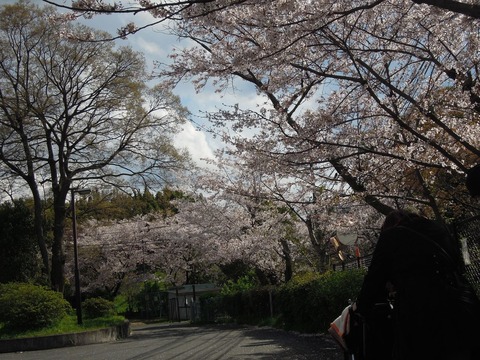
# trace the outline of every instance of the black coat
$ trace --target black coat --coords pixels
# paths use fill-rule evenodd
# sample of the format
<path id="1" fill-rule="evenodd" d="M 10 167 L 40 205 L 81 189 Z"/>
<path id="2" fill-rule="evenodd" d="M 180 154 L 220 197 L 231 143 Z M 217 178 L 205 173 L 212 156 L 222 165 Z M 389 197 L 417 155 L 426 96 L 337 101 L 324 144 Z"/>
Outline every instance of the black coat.
<path id="1" fill-rule="evenodd" d="M 357 300 L 357 311 L 365 317 L 368 326 L 367 335 L 367 360 L 384 359 L 419 360 L 456 360 L 471 359 L 469 354 L 472 344 L 470 324 L 480 325 L 472 315 L 462 309 L 455 294 L 456 290 L 455 272 L 458 265 L 454 260 L 456 255 L 448 251 L 451 243 L 446 230 L 430 220 L 420 219 L 406 227 L 400 226 L 382 232 L 374 252 L 372 261 Z M 392 285 L 395 292 L 394 307 L 390 322 L 378 322 L 377 303 L 385 302 Z"/>

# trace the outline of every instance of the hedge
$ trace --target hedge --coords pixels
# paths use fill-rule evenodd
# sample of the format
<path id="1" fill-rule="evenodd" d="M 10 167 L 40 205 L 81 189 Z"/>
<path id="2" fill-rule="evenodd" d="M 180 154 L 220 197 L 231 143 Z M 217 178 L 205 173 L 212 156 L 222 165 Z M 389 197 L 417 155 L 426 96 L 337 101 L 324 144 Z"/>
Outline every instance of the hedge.
<path id="1" fill-rule="evenodd" d="M 70 304 L 63 298 L 61 293 L 56 292 L 43 287 L 25 283 L 9 283 L 7 284 L 0 284 L 0 321 L 7 329 L 17 330 L 38 329 L 50 326 L 55 324 L 72 311 Z"/>
<path id="2" fill-rule="evenodd" d="M 303 283 L 294 283 L 288 284 L 280 288 L 276 296 L 278 311 L 281 318 L 286 329 L 312 333 L 317 332 L 323 332 L 327 330 L 331 321 L 337 317 L 350 301 L 355 299 L 361 287 L 363 281 L 364 273 L 362 270 L 348 270 L 339 272 L 328 272 L 313 280 Z"/>
<path id="3" fill-rule="evenodd" d="M 331 321 L 335 319 L 348 304 L 350 300 L 354 300 L 360 290 L 365 271 L 354 269 L 340 272 L 330 272 L 312 277 L 292 281 L 280 287 L 270 287 L 260 288 L 224 295 L 211 296 L 202 303 L 202 313 L 210 315 L 202 318 L 212 320 L 211 313 L 220 316 L 226 316 L 239 323 L 256 324 L 262 323 L 272 315 L 276 318 L 273 323 L 286 329 L 310 333 L 325 332 L 328 328 Z"/>

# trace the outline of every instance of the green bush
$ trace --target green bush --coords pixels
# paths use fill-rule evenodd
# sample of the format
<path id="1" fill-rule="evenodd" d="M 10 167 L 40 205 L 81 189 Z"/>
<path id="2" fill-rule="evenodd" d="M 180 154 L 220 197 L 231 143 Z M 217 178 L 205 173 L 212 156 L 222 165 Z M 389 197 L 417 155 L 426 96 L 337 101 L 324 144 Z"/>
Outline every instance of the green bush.
<path id="1" fill-rule="evenodd" d="M 64 299 L 61 294 L 43 287 L 24 283 L 9 283 L 7 284 L 0 284 L 0 320 L 6 328 L 13 330 L 20 331 L 30 329 L 38 329 L 53 325 L 59 321 L 64 317 L 72 310 L 68 302 Z"/>
<path id="2" fill-rule="evenodd" d="M 361 287 L 364 275 L 364 270 L 351 270 L 335 272 L 328 272 L 310 281 L 293 282 L 280 288 L 276 297 L 277 310 L 282 318 L 285 328 L 309 333 L 318 332 L 323 332 L 327 330 L 331 321 L 335 319 L 348 304 L 350 300 L 355 300 Z"/>
<path id="3" fill-rule="evenodd" d="M 353 269 L 339 272 L 329 272 L 322 274 L 304 274 L 284 285 L 276 288 L 263 287 L 240 291 L 229 291 L 207 297 L 201 300 L 202 321 L 219 321 L 220 317 L 227 318 L 239 323 L 245 323 L 255 325 L 270 323 L 289 330 L 311 333 L 325 332 L 331 323 L 342 311 L 348 304 L 350 300 L 355 300 L 363 282 L 364 270 Z"/>
<path id="4" fill-rule="evenodd" d="M 259 283 L 253 271 L 252 271 L 247 274 L 239 278 L 235 281 L 229 280 L 223 285 L 221 292 L 222 295 L 231 295 L 236 293 L 243 292 L 253 289 L 257 287 Z"/>
<path id="5" fill-rule="evenodd" d="M 274 321 L 275 325 L 290 330 L 310 333 L 323 332 L 327 330 L 331 321 L 335 319 L 348 304 L 349 300 L 355 300 L 363 281 L 364 271 L 355 269 L 341 272 L 328 272 L 324 274 L 305 274 L 280 287 L 274 289 L 260 288 L 234 292 L 224 293 L 215 297 L 215 302 L 210 301 L 216 308 L 216 314 L 225 314 L 238 323 L 258 324 Z"/>
<path id="6" fill-rule="evenodd" d="M 110 316 L 115 315 L 115 306 L 113 302 L 102 298 L 92 298 L 85 300 L 82 304 L 83 312 L 86 318 L 94 319 L 95 318 L 106 317 Z"/>

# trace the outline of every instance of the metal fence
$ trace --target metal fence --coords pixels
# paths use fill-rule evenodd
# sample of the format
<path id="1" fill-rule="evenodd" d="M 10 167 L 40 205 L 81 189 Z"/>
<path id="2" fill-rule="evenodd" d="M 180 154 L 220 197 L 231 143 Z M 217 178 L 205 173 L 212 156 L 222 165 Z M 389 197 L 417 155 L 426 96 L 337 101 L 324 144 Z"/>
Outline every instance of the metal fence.
<path id="1" fill-rule="evenodd" d="M 336 263 L 332 264 L 333 271 L 340 271 L 352 269 L 367 269 L 370 265 L 372 257 L 372 255 L 367 255 L 367 256 L 355 258 L 355 259 L 348 260 L 340 263 Z"/>
<path id="2" fill-rule="evenodd" d="M 453 223 L 452 225 L 456 239 L 462 255 L 465 266 L 465 276 L 474 289 L 478 297 L 480 298 L 480 215 L 478 215 L 467 219 Z M 364 257 L 354 259 L 333 265 L 333 270 L 338 271 L 356 268 L 368 268 L 371 262 L 372 254 Z"/>
<path id="3" fill-rule="evenodd" d="M 475 290 L 479 298 L 480 296 L 480 214 L 462 221 L 456 222 L 453 226 L 454 230 L 463 258 L 465 266 L 465 276 Z"/>

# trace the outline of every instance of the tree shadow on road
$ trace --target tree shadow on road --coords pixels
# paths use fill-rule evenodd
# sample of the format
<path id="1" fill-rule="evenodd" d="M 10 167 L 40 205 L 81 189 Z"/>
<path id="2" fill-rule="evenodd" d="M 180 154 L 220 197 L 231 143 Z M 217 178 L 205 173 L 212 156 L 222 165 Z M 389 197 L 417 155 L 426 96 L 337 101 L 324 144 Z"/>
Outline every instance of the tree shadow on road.
<path id="1" fill-rule="evenodd" d="M 267 327 L 255 327 L 230 324 L 197 326 L 187 323 L 158 324 L 140 325 L 133 326 L 133 333 L 127 341 L 140 341 L 150 339 L 157 339 L 165 342 L 158 345 L 157 351 L 162 353 L 161 359 L 205 359 L 209 360 L 224 359 L 259 359 L 264 360 L 268 359 L 289 360 L 344 360 L 342 353 L 336 344 L 328 335 L 322 334 L 311 335 L 295 333 Z M 137 360 L 153 358 L 154 350 L 130 360 Z"/>

